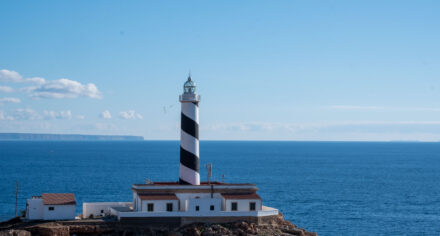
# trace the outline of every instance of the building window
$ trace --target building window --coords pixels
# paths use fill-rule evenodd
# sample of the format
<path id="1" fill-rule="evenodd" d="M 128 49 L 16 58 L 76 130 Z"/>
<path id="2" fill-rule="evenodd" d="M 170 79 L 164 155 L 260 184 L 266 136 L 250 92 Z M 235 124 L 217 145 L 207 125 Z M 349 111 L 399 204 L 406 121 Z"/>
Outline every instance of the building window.
<path id="1" fill-rule="evenodd" d="M 198 211 L 200 210 L 200 207 L 199 206 L 195 206 L 195 210 Z"/>
<path id="2" fill-rule="evenodd" d="M 250 211 L 255 211 L 256 209 L 256 203 L 255 202 L 251 202 L 250 201 L 249 206 Z"/>
<path id="3" fill-rule="evenodd" d="M 213 211 L 214 211 L 215 208 L 214 205 L 210 205 L 210 210 Z"/>
<path id="4" fill-rule="evenodd" d="M 154 204 L 152 203 L 148 203 L 147 206 L 147 211 L 152 212 L 154 211 Z"/>
<path id="5" fill-rule="evenodd" d="M 104 213 L 104 210 L 101 210 L 101 213 Z"/>
<path id="6" fill-rule="evenodd" d="M 237 202 L 232 202 L 231 205 L 231 211 L 237 211 L 238 206 L 237 208 Z"/>
<path id="7" fill-rule="evenodd" d="M 173 203 L 167 203 L 166 208 L 166 210 L 170 212 L 173 211 Z"/>
<path id="8" fill-rule="evenodd" d="M 49 212 L 50 211 L 54 211 L 54 207 L 48 207 Z"/>

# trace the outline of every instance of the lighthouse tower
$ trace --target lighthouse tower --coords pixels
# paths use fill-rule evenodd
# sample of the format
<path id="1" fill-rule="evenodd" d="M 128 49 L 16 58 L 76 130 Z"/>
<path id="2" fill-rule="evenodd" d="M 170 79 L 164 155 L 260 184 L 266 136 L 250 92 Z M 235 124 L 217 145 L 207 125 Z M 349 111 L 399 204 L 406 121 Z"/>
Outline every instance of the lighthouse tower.
<path id="1" fill-rule="evenodd" d="M 279 218 L 279 211 L 274 208 L 263 206 L 261 197 L 257 193 L 258 189 L 255 184 L 245 183 L 230 183 L 211 181 L 209 177 L 207 182 L 200 182 L 199 155 L 199 138 L 198 129 L 199 125 L 198 108 L 200 97 L 196 92 L 196 86 L 189 75 L 187 81 L 183 84 L 184 91 L 179 97 L 181 104 L 181 132 L 180 153 L 179 182 L 152 182 L 148 180 L 143 184 L 132 184 L 133 202 L 113 202 L 83 203 L 83 217 L 109 214 L 115 217 L 123 224 L 139 224 L 156 227 L 175 227 L 195 223 L 204 223 L 215 224 L 230 223 L 241 221 L 258 224 L 265 224 Z M 206 166 L 210 173 L 210 165 Z"/>
<path id="2" fill-rule="evenodd" d="M 199 122 L 198 113 L 198 104 L 200 100 L 200 96 L 196 94 L 196 85 L 192 80 L 190 75 L 184 85 L 184 93 L 178 97 L 181 103 L 181 129 L 180 152 L 180 159 L 179 184 L 200 185 L 199 156 L 199 147 L 198 126 Z"/>

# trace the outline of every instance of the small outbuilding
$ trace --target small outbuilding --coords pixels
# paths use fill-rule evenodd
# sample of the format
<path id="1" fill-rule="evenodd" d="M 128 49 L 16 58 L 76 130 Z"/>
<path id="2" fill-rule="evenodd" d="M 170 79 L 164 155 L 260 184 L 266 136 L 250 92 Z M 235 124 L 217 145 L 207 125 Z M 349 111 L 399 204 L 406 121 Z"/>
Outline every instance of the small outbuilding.
<path id="1" fill-rule="evenodd" d="M 40 196 L 34 196 L 26 201 L 26 219 L 31 220 L 70 220 L 75 219 L 76 209 L 76 201 L 75 197 L 73 193 L 44 193 Z"/>

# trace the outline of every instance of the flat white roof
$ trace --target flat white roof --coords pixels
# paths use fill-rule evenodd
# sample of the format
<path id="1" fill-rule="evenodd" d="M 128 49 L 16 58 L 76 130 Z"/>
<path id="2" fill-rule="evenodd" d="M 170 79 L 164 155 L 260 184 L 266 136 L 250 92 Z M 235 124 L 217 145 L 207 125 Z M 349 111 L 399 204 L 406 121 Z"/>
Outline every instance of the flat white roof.
<path id="1" fill-rule="evenodd" d="M 255 184 L 250 184 L 228 185 L 177 185 L 170 185 L 150 184 L 146 184 L 138 185 L 140 184 L 135 184 L 131 187 L 135 190 L 155 190 L 170 189 L 199 190 L 203 190 L 207 189 L 208 190 L 212 188 L 217 189 L 255 189 L 257 188 Z"/>

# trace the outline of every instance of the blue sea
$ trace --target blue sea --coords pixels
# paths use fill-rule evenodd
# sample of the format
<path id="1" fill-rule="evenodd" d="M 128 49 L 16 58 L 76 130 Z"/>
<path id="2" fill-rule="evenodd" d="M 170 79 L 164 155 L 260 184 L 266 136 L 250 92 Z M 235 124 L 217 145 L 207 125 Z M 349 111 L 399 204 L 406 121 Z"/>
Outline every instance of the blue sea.
<path id="1" fill-rule="evenodd" d="M 264 204 L 281 210 L 286 219 L 299 226 L 322 235 L 440 235 L 440 143 L 382 142 L 265 142 L 243 141 L 202 141 L 200 145 L 201 167 L 208 163 L 213 163 L 213 178 L 220 181 L 223 173 L 226 182 L 239 183 L 256 183 Z M 131 184 L 144 182 L 146 178 L 155 181 L 178 181 L 179 141 L 101 142 L 2 141 L 0 145 L 0 221 L 13 216 L 15 205 L 15 184 L 19 182 L 19 209 L 25 209 L 25 199 L 46 192 L 74 192 L 78 201 L 77 212 L 81 212 L 82 202 L 105 201 L 131 201 Z M 206 180 L 206 171 L 201 169 L 202 180 Z"/>

